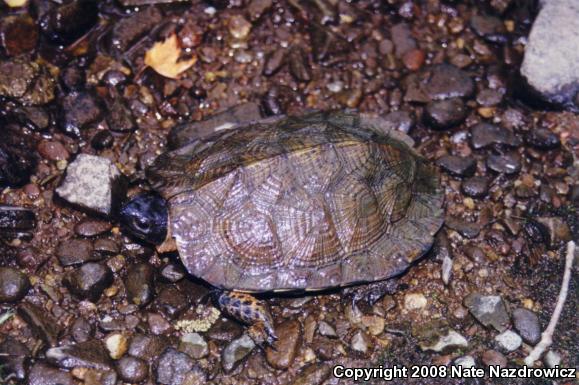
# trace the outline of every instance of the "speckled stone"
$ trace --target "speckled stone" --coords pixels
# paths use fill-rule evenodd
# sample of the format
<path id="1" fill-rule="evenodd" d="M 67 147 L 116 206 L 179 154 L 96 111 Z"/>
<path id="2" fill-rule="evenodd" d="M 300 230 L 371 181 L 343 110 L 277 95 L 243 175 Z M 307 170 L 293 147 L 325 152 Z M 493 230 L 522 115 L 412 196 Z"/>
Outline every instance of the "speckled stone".
<path id="1" fill-rule="evenodd" d="M 68 165 L 64 181 L 56 190 L 57 194 L 63 199 L 70 203 L 95 212 L 108 216 L 112 215 L 119 208 L 121 201 L 125 195 L 127 185 L 124 177 L 113 163 L 107 158 L 84 154 L 80 154 L 73 162 Z"/>

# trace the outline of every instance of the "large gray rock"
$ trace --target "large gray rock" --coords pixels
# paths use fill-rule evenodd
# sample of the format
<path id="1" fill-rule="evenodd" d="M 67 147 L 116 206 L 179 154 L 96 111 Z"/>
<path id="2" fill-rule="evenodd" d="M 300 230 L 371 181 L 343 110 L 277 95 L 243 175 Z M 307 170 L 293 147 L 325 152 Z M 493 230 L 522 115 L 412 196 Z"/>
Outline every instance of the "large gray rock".
<path id="1" fill-rule="evenodd" d="M 109 216 L 115 213 L 125 195 L 127 186 L 126 178 L 121 173 L 115 165 L 108 159 L 102 157 L 84 154 L 80 154 L 68 167 L 64 181 L 56 190 L 59 196 L 70 203 L 81 207 L 87 210 L 96 212 L 105 216 Z"/>
<path id="2" fill-rule="evenodd" d="M 538 92 L 548 101 L 566 106 L 575 110 L 579 110 L 579 99 L 576 95 L 579 90 L 579 32 L 579 2 L 575 0 L 542 0 L 542 8 L 533 25 L 521 69 L 521 73 L 526 79 L 530 86 Z"/>

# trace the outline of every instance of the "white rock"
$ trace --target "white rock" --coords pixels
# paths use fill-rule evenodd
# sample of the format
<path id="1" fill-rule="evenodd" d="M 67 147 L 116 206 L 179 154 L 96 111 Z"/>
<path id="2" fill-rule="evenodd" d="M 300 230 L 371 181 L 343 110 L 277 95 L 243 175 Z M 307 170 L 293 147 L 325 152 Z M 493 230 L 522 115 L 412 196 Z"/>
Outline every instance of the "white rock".
<path id="1" fill-rule="evenodd" d="M 511 352 L 518 349 L 522 343 L 522 338 L 516 333 L 510 330 L 506 330 L 506 331 L 496 336 L 495 340 L 499 346 L 507 352 Z"/>
<path id="2" fill-rule="evenodd" d="M 447 335 L 441 336 L 434 344 L 430 345 L 421 345 L 422 350 L 427 351 L 441 352 L 446 349 L 451 348 L 464 347 L 468 347 L 468 341 L 460 334 L 454 330 L 450 329 Z"/>
<path id="3" fill-rule="evenodd" d="M 106 215 L 111 215 L 120 203 L 124 196 L 126 188 L 126 180 L 118 169 L 111 160 L 102 157 L 84 154 L 80 154 L 73 162 L 68 165 L 64 181 L 56 190 L 57 194 L 63 199 L 72 204 Z"/>
<path id="4" fill-rule="evenodd" d="M 410 294 L 406 294 L 404 301 L 404 307 L 408 310 L 418 310 L 424 308 L 427 304 L 427 300 L 425 296 L 421 293 L 408 293 Z"/>
<path id="5" fill-rule="evenodd" d="M 361 331 L 359 331 L 352 337 L 351 342 L 351 347 L 353 350 L 365 353 L 368 351 L 368 343 L 367 339 Z"/>
<path id="6" fill-rule="evenodd" d="M 543 6 L 533 25 L 525 51 L 525 55 L 521 68 L 521 72 L 531 86 L 549 100 L 553 102 L 570 105 L 576 93 L 579 89 L 579 32 L 579 2 L 575 0 L 551 0 L 542 2 Z"/>
<path id="7" fill-rule="evenodd" d="M 460 366 L 464 368 L 470 368 L 475 367 L 476 363 L 474 358 L 472 356 L 469 355 L 465 356 L 459 357 L 454 360 L 454 365 L 456 366 Z"/>
<path id="8" fill-rule="evenodd" d="M 545 355 L 543 359 L 545 364 L 546 365 L 551 368 L 553 368 L 561 363 L 561 355 L 554 351 L 550 350 L 545 354 Z"/>
<path id="9" fill-rule="evenodd" d="M 128 341 L 127 337 L 120 333 L 116 333 L 106 337 L 105 344 L 111 358 L 114 359 L 118 359 L 122 357 L 126 352 L 128 348 Z"/>

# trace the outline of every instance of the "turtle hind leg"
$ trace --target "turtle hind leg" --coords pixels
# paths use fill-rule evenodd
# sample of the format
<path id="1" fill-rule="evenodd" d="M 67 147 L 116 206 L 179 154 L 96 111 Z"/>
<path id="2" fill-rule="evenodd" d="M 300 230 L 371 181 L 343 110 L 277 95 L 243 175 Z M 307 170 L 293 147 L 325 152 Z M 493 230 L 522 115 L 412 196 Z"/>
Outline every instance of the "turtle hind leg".
<path id="1" fill-rule="evenodd" d="M 253 340 L 259 345 L 266 343 L 271 346 L 277 338 L 273 324 L 273 319 L 267 307 L 263 302 L 258 300 L 252 295 L 245 293 L 233 291 L 218 291 L 216 296 L 216 300 L 219 307 L 228 315 L 241 322 L 250 326 L 248 333 Z"/>
<path id="2" fill-rule="evenodd" d="M 374 282 L 364 285 L 349 288 L 345 291 L 350 297 L 353 306 L 361 300 L 365 300 L 368 305 L 372 306 L 386 294 L 393 294 L 397 291 L 399 284 L 398 279 L 394 278 Z"/>

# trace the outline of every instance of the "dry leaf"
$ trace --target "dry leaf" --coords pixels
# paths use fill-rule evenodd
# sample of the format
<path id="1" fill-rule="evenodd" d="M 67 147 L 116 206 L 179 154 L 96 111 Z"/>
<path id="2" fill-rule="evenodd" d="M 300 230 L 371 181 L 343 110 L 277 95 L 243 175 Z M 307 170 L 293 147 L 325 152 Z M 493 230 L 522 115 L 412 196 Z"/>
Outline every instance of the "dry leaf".
<path id="1" fill-rule="evenodd" d="M 166 77 L 176 79 L 182 73 L 195 64 L 196 60 L 195 56 L 188 60 L 178 61 L 182 50 L 179 46 L 176 34 L 173 34 L 162 42 L 155 43 L 152 48 L 147 51 L 145 55 L 145 64 L 153 68 L 158 73 Z"/>

